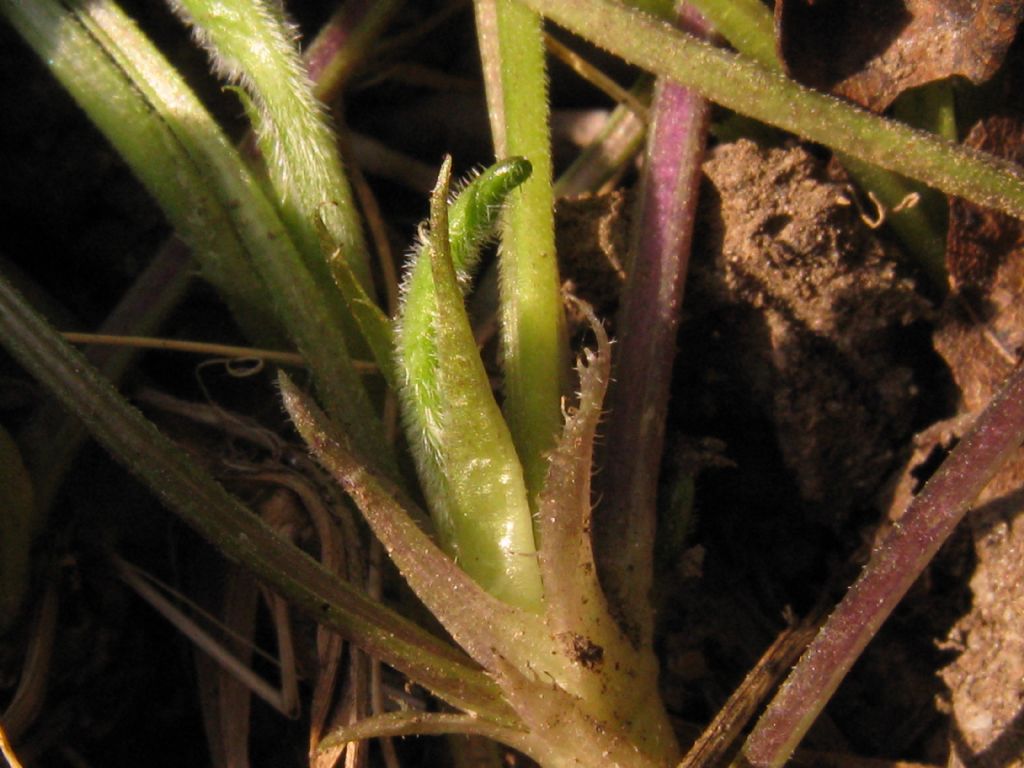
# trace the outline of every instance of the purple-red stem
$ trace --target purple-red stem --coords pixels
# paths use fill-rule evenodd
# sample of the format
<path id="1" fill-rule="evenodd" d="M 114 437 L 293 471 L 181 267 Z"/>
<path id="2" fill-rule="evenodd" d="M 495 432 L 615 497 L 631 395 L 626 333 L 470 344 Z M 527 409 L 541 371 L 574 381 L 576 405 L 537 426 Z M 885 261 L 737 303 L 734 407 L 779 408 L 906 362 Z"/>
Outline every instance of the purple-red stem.
<path id="1" fill-rule="evenodd" d="M 903 515 L 876 550 L 860 576 L 805 653 L 759 721 L 745 745 L 740 763 L 760 768 L 784 764 L 874 634 L 920 574 L 996 472 L 1024 440 L 1024 367 L 1018 367 Z"/>
<path id="2" fill-rule="evenodd" d="M 384 27 L 401 5 L 401 0 L 347 0 L 323 26 L 303 54 L 309 77 L 313 81 L 317 97 L 326 104 L 332 102 L 350 78 L 355 68 L 366 60 L 368 45 L 377 38 Z"/>
<path id="3" fill-rule="evenodd" d="M 655 502 L 679 315 L 689 258 L 708 123 L 709 105 L 704 99 L 688 89 L 660 78 L 655 87 L 646 161 L 633 224 L 628 281 L 622 299 L 619 321 L 619 354 L 615 369 L 603 473 L 602 504 L 598 506 L 597 545 L 605 587 L 631 633 L 644 644 L 650 643 L 652 619 L 647 597 L 652 585 L 652 556 L 656 517 Z M 679 24 L 695 34 L 709 34 L 704 18 L 684 7 Z"/>

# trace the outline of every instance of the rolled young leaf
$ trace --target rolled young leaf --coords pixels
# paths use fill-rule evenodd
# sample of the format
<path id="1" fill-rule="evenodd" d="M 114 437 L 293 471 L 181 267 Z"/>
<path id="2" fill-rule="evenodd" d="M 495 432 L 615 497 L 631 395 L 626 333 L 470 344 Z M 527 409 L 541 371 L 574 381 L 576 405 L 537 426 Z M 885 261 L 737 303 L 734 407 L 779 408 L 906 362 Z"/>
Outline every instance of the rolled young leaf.
<path id="1" fill-rule="evenodd" d="M 494 399 L 464 309 L 462 291 L 477 260 L 479 247 L 492 231 L 505 196 L 529 174 L 529 164 L 518 158 L 494 166 L 468 185 L 451 206 L 451 226 L 446 205 L 450 160 L 446 164 L 432 199 L 431 233 L 423 237 L 407 276 L 398 333 L 398 355 L 403 376 L 402 401 L 407 430 L 439 539 L 447 551 L 489 592 L 515 605 L 538 609 L 542 593 L 535 552 L 532 520 L 522 470 L 509 430 Z"/>

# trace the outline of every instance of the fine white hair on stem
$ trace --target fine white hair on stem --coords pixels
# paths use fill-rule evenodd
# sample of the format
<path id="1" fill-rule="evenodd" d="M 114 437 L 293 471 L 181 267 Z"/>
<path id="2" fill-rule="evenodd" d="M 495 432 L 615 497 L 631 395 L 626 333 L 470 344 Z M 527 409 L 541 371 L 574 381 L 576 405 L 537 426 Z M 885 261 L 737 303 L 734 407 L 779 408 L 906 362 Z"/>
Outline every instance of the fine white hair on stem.
<path id="1" fill-rule="evenodd" d="M 344 258 L 365 286 L 369 285 L 367 260 L 361 229 L 326 110 L 313 94 L 311 81 L 299 55 L 297 29 L 286 20 L 279 4 L 266 0 L 170 0 L 172 8 L 191 28 L 194 38 L 208 51 L 215 72 L 241 88 L 279 209 L 293 239 L 307 258 L 320 263 L 326 258 Z M 321 221 L 334 247 L 329 255 L 322 253 L 314 223 Z"/>

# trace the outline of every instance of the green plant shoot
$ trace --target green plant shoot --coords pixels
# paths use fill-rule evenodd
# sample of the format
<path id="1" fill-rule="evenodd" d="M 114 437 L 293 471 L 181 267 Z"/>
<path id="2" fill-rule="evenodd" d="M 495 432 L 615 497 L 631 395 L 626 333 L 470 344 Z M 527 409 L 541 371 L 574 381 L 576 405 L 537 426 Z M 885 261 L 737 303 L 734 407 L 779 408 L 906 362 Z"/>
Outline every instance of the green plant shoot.
<path id="1" fill-rule="evenodd" d="M 466 186 L 449 208 L 446 202 L 451 160 L 446 161 L 432 199 L 431 230 L 423 232 L 405 281 L 397 334 L 397 352 L 402 378 L 401 395 L 408 436 L 442 547 L 490 593 L 521 607 L 538 607 L 542 593 L 529 503 L 521 465 L 506 424 L 495 401 L 463 305 L 463 296 L 479 259 L 480 247 L 493 236 L 504 199 L 531 174 L 530 164 L 519 157 L 496 164 Z"/>

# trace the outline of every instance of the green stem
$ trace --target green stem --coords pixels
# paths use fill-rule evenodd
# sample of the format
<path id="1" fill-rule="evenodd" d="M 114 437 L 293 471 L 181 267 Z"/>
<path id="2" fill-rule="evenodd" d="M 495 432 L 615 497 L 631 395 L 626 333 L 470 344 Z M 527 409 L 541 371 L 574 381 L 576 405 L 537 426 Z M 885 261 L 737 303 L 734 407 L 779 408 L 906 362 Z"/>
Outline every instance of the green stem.
<path id="1" fill-rule="evenodd" d="M 905 248 L 915 258 L 934 288 L 943 293 L 947 284 L 945 264 L 945 202 L 939 194 L 889 171 L 841 152 L 836 155 L 859 186 L 874 196 L 876 202 L 886 214 L 886 220 Z M 766 68 L 776 71 L 783 69 L 775 51 L 771 11 L 757 0 L 697 0 L 694 5 L 702 10 L 718 31 L 742 54 L 752 58 Z M 948 83 L 939 83 L 906 92 L 897 100 L 895 114 L 904 122 L 935 133 L 951 141 L 956 141 L 955 116 Z M 918 197 L 918 205 L 904 205 L 912 194 Z M 912 115 L 917 121 L 904 119 Z"/>
<path id="2" fill-rule="evenodd" d="M 662 21 L 609 0 L 522 0 L 523 4 L 636 65 L 672 79 L 733 110 L 917 180 L 986 207 L 997 208 L 1017 217 L 1024 217 L 1024 174 L 1018 166 L 877 116 L 832 97 L 807 89 L 750 61 L 697 40 Z"/>
<path id="3" fill-rule="evenodd" d="M 505 388 L 505 413 L 522 463 L 532 503 L 543 484 L 547 466 L 545 456 L 552 446 L 561 424 L 560 401 L 568 371 L 568 356 L 554 239 L 552 179 L 542 19 L 512 0 L 478 0 L 475 7 L 492 131 L 497 157 L 524 156 L 533 165 L 533 175 L 509 201 L 503 232 L 500 271 Z"/>
<path id="4" fill-rule="evenodd" d="M 325 102 L 334 97 L 366 54 L 366 49 L 402 0 L 367 2 L 346 4 L 325 24 L 305 54 L 318 96 Z M 169 239 L 96 332 L 114 335 L 155 335 L 158 326 L 183 296 L 194 269 L 183 241 L 175 236 Z M 50 400 L 39 409 L 19 438 L 32 465 L 38 507 L 45 513 L 70 462 L 87 433 L 80 422 Z M 217 269 L 217 261 L 226 259 L 233 253 L 232 249 L 212 249 L 212 258 L 199 253 L 205 276 L 214 283 L 251 339 L 265 343 L 286 340 L 264 299 L 262 286 L 243 258 L 237 257 L 238 265 Z M 89 346 L 83 354 L 110 380 L 118 383 L 137 353 L 129 348 Z M 142 170 L 151 172 L 161 167 L 152 157 Z M 116 36 L 123 47 L 131 43 L 131 37 L 120 33 Z M 183 113 L 189 111 L 187 99 L 178 102 Z M 267 315 L 264 319 L 250 318 L 251 311 Z M 194 195 L 189 194 L 186 204 L 195 205 Z M 113 95 L 107 91 L 104 103 Z"/>

